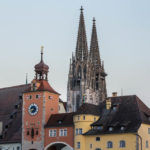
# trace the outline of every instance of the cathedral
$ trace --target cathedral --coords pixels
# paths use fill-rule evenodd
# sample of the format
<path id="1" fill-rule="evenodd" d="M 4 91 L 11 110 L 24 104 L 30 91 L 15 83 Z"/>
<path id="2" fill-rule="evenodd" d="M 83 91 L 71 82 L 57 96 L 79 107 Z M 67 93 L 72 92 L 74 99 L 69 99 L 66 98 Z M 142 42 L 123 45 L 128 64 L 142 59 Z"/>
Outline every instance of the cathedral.
<path id="1" fill-rule="evenodd" d="M 101 102 L 105 100 L 107 96 L 106 83 L 105 78 L 107 75 L 105 72 L 104 68 L 104 64 L 101 60 L 100 58 L 98 41 L 96 27 L 95 18 L 93 19 L 93 23 L 91 39 L 90 51 L 89 51 L 87 42 L 85 25 L 84 21 L 83 8 L 81 7 L 79 26 L 77 40 L 75 55 L 72 55 L 69 71 L 68 77 L 67 94 L 67 111 L 70 112 L 74 112 L 84 103 L 89 103 L 97 105 Z"/>
<path id="2" fill-rule="evenodd" d="M 96 27 L 95 19 L 93 19 L 93 23 L 90 50 L 88 50 L 86 35 L 83 12 L 81 7 L 79 26 L 76 49 L 76 53 L 72 57 L 69 69 L 67 91 L 67 103 L 62 101 L 59 97 L 60 95 L 51 85 L 48 81 L 49 66 L 44 61 L 43 47 L 41 47 L 41 54 L 40 61 L 34 67 L 35 76 L 30 84 L 26 84 L 3 88 L 0 89 L 0 150 L 111 150 L 150 150 L 150 109 L 136 95 L 118 96 L 114 93 L 111 97 L 107 97 L 106 84 L 105 78 L 107 74 L 105 73 L 104 66 L 100 58 Z"/>

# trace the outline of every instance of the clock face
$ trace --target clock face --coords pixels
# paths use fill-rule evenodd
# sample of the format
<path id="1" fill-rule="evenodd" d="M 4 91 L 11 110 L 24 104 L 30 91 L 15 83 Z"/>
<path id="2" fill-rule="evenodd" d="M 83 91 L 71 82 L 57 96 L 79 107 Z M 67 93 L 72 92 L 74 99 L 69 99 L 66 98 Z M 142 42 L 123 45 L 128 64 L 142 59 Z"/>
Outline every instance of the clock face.
<path id="1" fill-rule="evenodd" d="M 28 111 L 30 115 L 36 115 L 38 111 L 38 105 L 34 103 L 30 105 L 28 109 Z"/>

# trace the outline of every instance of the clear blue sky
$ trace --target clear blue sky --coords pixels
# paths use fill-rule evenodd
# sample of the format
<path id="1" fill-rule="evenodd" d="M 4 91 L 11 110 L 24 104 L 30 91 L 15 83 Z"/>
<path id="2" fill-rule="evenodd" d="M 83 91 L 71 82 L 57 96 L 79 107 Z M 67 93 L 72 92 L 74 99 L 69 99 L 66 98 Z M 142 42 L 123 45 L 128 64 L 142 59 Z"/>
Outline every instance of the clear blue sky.
<path id="1" fill-rule="evenodd" d="M 105 63 L 105 69 L 108 74 L 107 83 L 108 95 L 110 96 L 112 92 L 117 91 L 120 96 L 122 87 L 123 91 L 123 95 L 137 94 L 144 102 L 150 106 L 150 28 L 150 0 L 42 0 L 27 0 L 23 1 L 17 0 L 9 1 L 11 0 L 4 0 L 0 2 L 0 68 L 1 72 L 0 79 L 0 87 L 3 87 L 17 85 L 25 83 L 25 75 L 28 73 L 29 82 L 34 78 L 34 65 L 39 62 L 40 56 L 40 46 L 44 44 L 44 56 L 45 62 L 50 66 L 49 77 L 49 83 L 61 94 L 61 98 L 66 99 L 67 80 L 69 67 L 69 60 L 72 54 L 75 50 L 76 43 L 80 9 L 81 5 L 83 5 L 88 43 L 89 48 L 92 24 L 92 18 L 95 17 L 96 19 L 101 58 Z"/>

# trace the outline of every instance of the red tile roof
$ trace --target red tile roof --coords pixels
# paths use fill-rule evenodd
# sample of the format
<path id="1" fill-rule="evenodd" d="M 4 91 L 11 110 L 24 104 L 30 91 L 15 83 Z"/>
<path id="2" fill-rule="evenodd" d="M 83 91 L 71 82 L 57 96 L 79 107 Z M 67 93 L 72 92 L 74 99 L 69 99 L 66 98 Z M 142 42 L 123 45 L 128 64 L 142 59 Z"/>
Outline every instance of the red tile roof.
<path id="1" fill-rule="evenodd" d="M 51 116 L 48 121 L 45 127 L 47 128 L 48 127 L 52 127 L 56 126 L 54 127 L 68 126 L 73 126 L 73 117 L 74 113 L 62 113 L 60 114 L 55 114 L 51 115 Z"/>
<path id="2" fill-rule="evenodd" d="M 46 91 L 56 94 L 61 95 L 59 93 L 54 90 L 48 82 L 49 81 L 43 80 L 37 80 L 38 83 L 40 83 L 40 85 L 36 91 Z M 30 86 L 26 92 L 30 92 L 31 91 L 31 87 Z"/>

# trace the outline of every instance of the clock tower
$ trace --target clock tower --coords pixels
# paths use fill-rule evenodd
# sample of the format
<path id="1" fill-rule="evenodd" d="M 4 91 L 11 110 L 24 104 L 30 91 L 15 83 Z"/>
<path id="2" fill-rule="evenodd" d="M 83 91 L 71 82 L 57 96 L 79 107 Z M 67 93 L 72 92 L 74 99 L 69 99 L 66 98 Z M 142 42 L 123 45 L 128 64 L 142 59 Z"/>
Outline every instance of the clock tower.
<path id="1" fill-rule="evenodd" d="M 51 114 L 55 114 L 58 113 L 58 109 L 59 103 L 58 105 L 59 99 L 59 94 L 52 88 L 48 82 L 48 75 L 49 67 L 44 63 L 43 56 L 43 47 L 41 47 L 41 62 L 36 65 L 35 66 L 35 77 L 32 81 L 30 87 L 23 95 L 23 104 L 22 131 L 22 150 L 44 150 L 44 127 L 48 120 L 51 115 Z"/>

